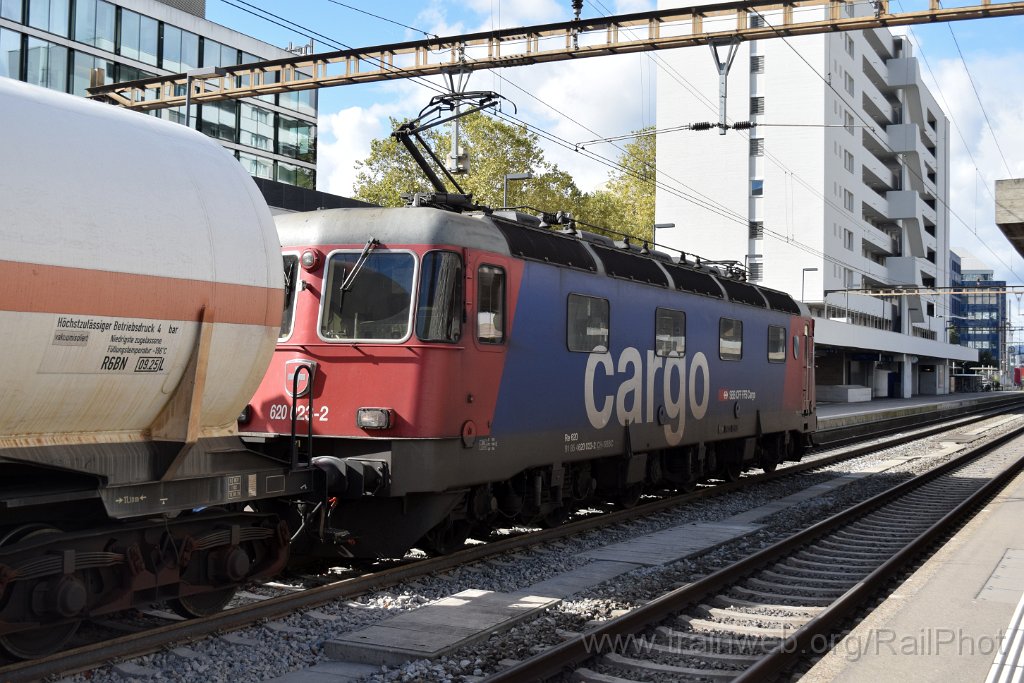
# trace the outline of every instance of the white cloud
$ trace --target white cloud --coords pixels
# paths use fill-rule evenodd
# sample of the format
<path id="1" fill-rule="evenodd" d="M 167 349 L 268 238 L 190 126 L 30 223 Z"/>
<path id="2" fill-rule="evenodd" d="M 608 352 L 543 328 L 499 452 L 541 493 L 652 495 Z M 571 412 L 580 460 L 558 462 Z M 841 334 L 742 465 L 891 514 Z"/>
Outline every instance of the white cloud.
<path id="1" fill-rule="evenodd" d="M 369 154 L 371 141 L 390 133 L 388 116 L 393 114 L 393 107 L 374 105 L 368 108 L 354 106 L 329 114 L 321 113 L 319 117 L 318 162 L 318 189 L 342 196 L 351 196 L 356 175 L 355 162 L 366 158 Z"/>

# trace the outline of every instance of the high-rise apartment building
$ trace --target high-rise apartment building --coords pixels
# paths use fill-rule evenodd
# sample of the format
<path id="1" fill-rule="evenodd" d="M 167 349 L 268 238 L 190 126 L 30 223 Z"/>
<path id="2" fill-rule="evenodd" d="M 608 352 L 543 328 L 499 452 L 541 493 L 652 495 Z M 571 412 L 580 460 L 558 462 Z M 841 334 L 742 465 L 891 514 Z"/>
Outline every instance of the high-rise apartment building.
<path id="1" fill-rule="evenodd" d="M 658 135 L 657 222 L 676 226 L 657 230 L 656 243 L 714 260 L 733 260 L 746 268 L 750 280 L 788 292 L 806 302 L 816 318 L 818 396 L 843 401 L 843 392 L 830 396 L 829 387 L 870 386 L 875 397 L 947 393 L 950 361 L 973 359 L 972 353 L 948 344 L 944 327 L 950 304 L 945 296 L 868 296 L 856 290 L 911 286 L 932 288 L 949 286 L 948 121 L 923 82 L 910 43 L 882 29 L 740 43 L 728 80 L 728 122 L 751 121 L 750 131 L 679 131 Z M 658 74 L 658 129 L 718 119 L 719 73 L 707 49 L 689 48 L 663 54 L 668 66 Z M 747 15 L 751 26 L 782 22 L 777 13 Z M 852 3 L 841 6 L 848 15 L 872 10 Z M 801 12 L 824 12 L 826 8 L 801 8 Z M 706 18 L 705 30 L 719 30 Z"/>
<path id="2" fill-rule="evenodd" d="M 204 19 L 205 0 L 0 0 L 0 75 L 84 97 L 93 69 L 102 69 L 107 83 L 185 72 L 202 67 L 222 66 L 289 57 L 289 52 Z M 317 100 L 315 90 L 193 106 L 189 116 L 182 106 L 154 114 L 179 123 L 185 122 L 220 141 L 254 176 L 315 189 Z"/>

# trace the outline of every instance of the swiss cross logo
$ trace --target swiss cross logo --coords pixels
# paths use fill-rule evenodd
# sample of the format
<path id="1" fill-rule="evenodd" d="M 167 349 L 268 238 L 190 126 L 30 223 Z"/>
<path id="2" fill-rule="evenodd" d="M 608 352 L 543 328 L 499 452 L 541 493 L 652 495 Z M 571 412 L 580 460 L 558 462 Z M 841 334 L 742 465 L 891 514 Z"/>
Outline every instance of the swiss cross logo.
<path id="1" fill-rule="evenodd" d="M 729 393 L 728 389 L 720 389 L 719 392 L 719 400 L 721 401 L 725 401 L 729 399 Z"/>
<path id="2" fill-rule="evenodd" d="M 285 362 L 285 389 L 288 395 L 296 398 L 305 396 L 309 391 L 312 385 L 317 363 L 307 359 L 293 359 Z"/>

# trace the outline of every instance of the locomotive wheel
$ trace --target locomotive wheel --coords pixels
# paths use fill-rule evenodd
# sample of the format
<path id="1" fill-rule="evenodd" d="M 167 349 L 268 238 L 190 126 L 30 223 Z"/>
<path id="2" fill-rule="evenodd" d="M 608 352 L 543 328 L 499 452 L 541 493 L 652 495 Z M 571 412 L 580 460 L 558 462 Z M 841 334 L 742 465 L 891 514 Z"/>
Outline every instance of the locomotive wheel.
<path id="1" fill-rule="evenodd" d="M 643 489 L 643 484 L 638 482 L 630 485 L 618 493 L 615 501 L 618 506 L 624 509 L 629 509 L 635 506 L 641 497 Z"/>
<path id="2" fill-rule="evenodd" d="M 20 659 L 32 659 L 42 657 L 58 651 L 75 634 L 81 622 L 76 620 L 0 636 L 0 649 L 11 656 Z M 0 546 L 7 546 L 42 535 L 61 533 L 59 529 L 43 524 L 29 524 L 10 530 L 0 541 Z"/>
<path id="3" fill-rule="evenodd" d="M 722 477 L 726 482 L 735 482 L 739 480 L 743 471 L 743 467 L 741 463 L 733 463 L 727 465 L 723 468 Z"/>
<path id="4" fill-rule="evenodd" d="M 469 536 L 470 524 L 464 520 L 454 520 L 447 518 L 425 534 L 418 545 L 427 552 L 434 555 L 444 555 L 462 548 Z"/>
<path id="5" fill-rule="evenodd" d="M 185 618 L 198 618 L 221 612 L 234 596 L 237 588 L 233 586 L 231 587 L 188 596 L 179 597 L 168 601 L 169 607 L 177 614 Z"/>
<path id="6" fill-rule="evenodd" d="M 777 470 L 778 464 L 777 462 L 773 462 L 769 463 L 763 463 L 761 467 L 764 472 L 769 474 Z"/>

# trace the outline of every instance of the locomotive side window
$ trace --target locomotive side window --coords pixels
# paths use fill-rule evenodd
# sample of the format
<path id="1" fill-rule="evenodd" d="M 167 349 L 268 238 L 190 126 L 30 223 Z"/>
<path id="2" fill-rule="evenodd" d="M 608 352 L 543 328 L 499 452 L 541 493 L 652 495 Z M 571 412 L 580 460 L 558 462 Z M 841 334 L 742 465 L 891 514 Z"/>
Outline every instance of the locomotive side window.
<path id="1" fill-rule="evenodd" d="M 424 255 L 423 259 L 416 320 L 416 333 L 421 341 L 457 342 L 461 335 L 461 326 L 463 318 L 463 269 L 461 256 L 453 252 L 441 251 L 431 251 Z"/>
<path id="2" fill-rule="evenodd" d="M 479 342 L 490 344 L 500 344 L 504 342 L 505 312 L 505 270 L 496 266 L 482 265 L 478 271 L 478 286 L 477 299 L 478 303 L 477 322 L 477 333 Z"/>
<path id="3" fill-rule="evenodd" d="M 609 347 L 609 302 L 604 299 L 574 294 L 570 294 L 568 298 L 567 325 L 567 344 L 570 351 L 577 352 L 591 352 L 606 353 Z"/>
<path id="4" fill-rule="evenodd" d="M 657 356 L 682 356 L 685 352 L 685 313 L 670 309 L 656 308 L 656 331 L 655 350 Z"/>
<path id="5" fill-rule="evenodd" d="M 279 340 L 287 339 L 291 333 L 293 324 L 296 288 L 296 284 L 298 279 L 298 255 L 286 254 L 283 258 L 285 281 L 284 304 L 282 324 L 279 335 Z"/>
<path id="6" fill-rule="evenodd" d="M 743 325 L 742 321 L 728 318 L 720 318 L 720 359 L 725 360 L 740 360 L 742 356 Z"/>
<path id="7" fill-rule="evenodd" d="M 774 326 L 768 326 L 768 361 L 775 363 L 785 362 L 786 358 L 786 351 L 787 331 L 784 327 Z"/>
<path id="8" fill-rule="evenodd" d="M 321 335 L 327 339 L 395 341 L 408 337 L 415 261 L 413 254 L 373 251 L 365 255 L 362 265 L 356 271 L 356 265 L 361 256 L 360 252 L 341 252 L 331 255 L 328 265 L 321 323 Z"/>

